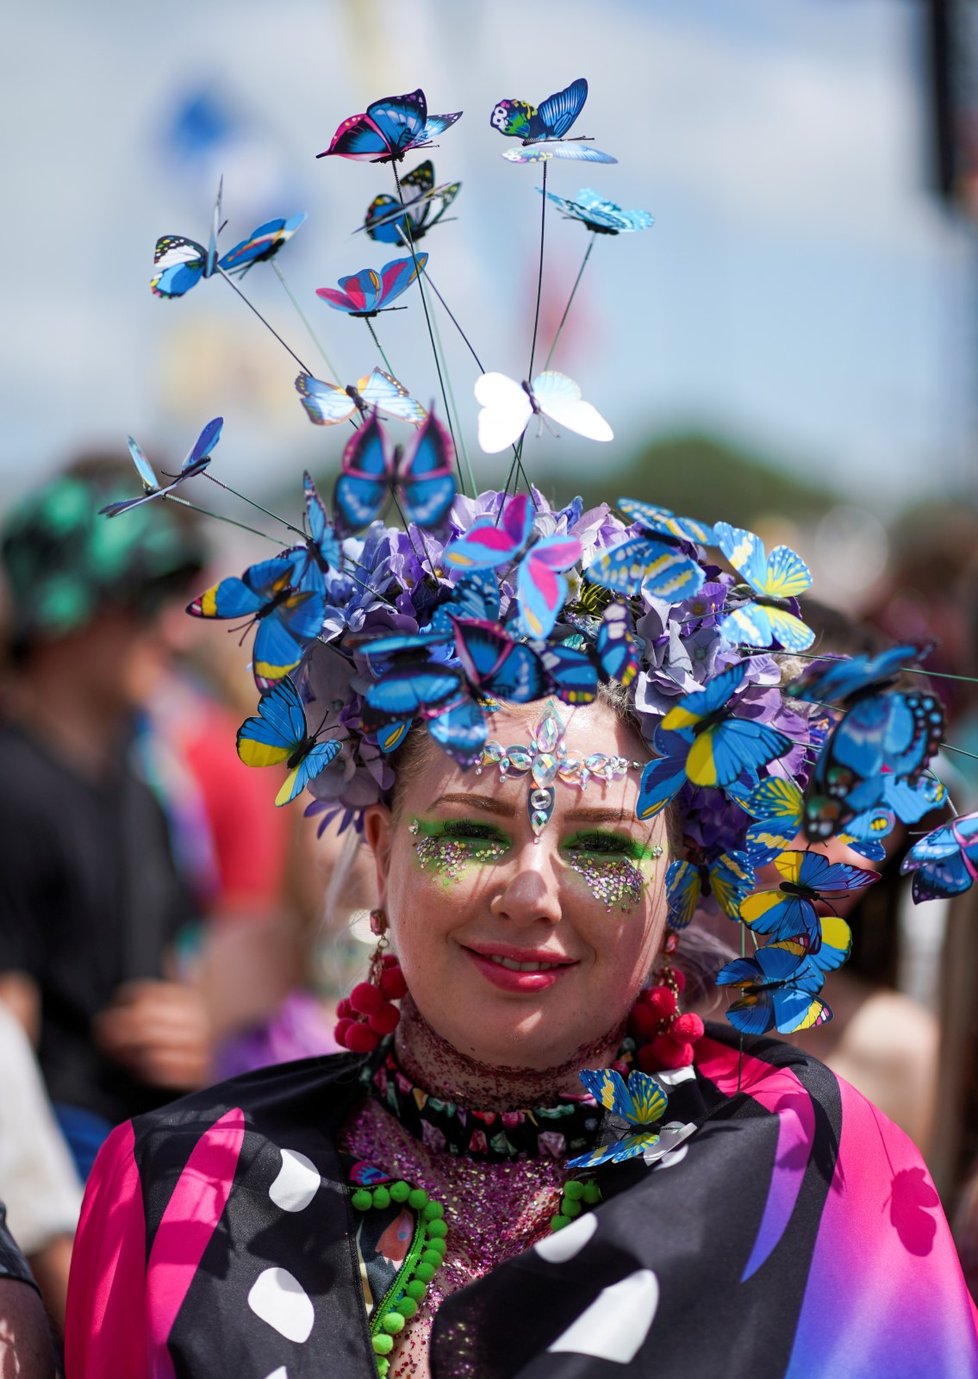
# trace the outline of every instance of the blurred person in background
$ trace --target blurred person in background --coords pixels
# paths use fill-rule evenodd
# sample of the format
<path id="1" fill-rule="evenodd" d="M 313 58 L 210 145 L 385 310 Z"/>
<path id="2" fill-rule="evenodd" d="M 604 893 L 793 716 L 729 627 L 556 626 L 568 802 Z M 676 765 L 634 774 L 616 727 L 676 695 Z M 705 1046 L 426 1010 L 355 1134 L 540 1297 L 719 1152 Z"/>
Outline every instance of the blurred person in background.
<path id="1" fill-rule="evenodd" d="M 175 862 L 166 815 L 148 782 L 140 754 L 139 715 L 170 654 L 159 620 L 167 605 L 186 596 L 188 582 L 204 563 L 198 531 L 169 505 L 146 504 L 113 521 L 97 514 L 106 503 L 132 493 L 132 475 L 107 459 L 82 462 L 25 498 L 5 520 L 1 548 L 8 593 L 9 650 L 0 706 L 0 992 L 36 1044 L 49 1095 L 83 1178 L 111 1125 L 207 1081 L 211 1032 L 201 992 L 175 977 L 173 942 L 196 915 L 193 900 Z"/>
<path id="2" fill-rule="evenodd" d="M 0 1379 L 55 1379 L 56 1369 L 55 1355 L 46 1318 L 31 1271 L 23 1254 L 6 1224 L 4 1206 L 0 1201 Z"/>

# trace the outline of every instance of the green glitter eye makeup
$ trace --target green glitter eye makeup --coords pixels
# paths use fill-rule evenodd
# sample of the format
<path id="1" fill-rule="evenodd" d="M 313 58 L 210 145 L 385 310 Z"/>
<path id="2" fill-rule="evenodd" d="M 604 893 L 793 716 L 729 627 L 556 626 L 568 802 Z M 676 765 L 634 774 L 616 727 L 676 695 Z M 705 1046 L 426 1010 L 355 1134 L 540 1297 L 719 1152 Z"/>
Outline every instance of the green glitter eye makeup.
<path id="1" fill-rule="evenodd" d="M 409 832 L 417 836 L 414 848 L 420 868 L 450 881 L 456 880 L 466 865 L 482 865 L 499 861 L 509 850 L 509 841 L 493 827 L 482 822 L 465 820 L 427 821 L 415 817 L 408 826 Z"/>
<path id="2" fill-rule="evenodd" d="M 584 880 L 594 897 L 610 911 L 615 907 L 624 912 L 633 909 L 641 903 L 648 877 L 640 865 L 652 861 L 663 853 L 660 845 L 648 846 L 629 836 L 612 832 L 599 831 L 575 835 L 564 844 L 571 868 Z"/>

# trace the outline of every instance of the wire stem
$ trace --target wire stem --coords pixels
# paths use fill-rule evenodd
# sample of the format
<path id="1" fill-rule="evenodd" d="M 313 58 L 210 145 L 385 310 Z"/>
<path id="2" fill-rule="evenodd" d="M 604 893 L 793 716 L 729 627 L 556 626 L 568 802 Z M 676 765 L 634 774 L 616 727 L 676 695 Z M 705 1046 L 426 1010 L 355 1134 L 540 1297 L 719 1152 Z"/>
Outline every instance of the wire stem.
<path id="1" fill-rule="evenodd" d="M 548 369 L 566 322 L 579 285 L 596 241 L 596 236 L 591 233 L 590 240 L 577 275 L 544 365 L 544 372 Z"/>
<path id="2" fill-rule="evenodd" d="M 329 358 L 323 345 L 281 271 L 276 258 L 272 258 L 271 263 L 273 270 L 299 317 L 317 348 L 328 368 L 333 379 L 338 381 L 340 376 L 334 365 Z"/>
<path id="3" fill-rule="evenodd" d="M 297 362 L 304 373 L 311 376 L 311 371 L 301 358 L 296 354 L 281 336 L 241 290 L 225 270 L 218 266 L 217 271 L 283 347 L 293 359 Z"/>

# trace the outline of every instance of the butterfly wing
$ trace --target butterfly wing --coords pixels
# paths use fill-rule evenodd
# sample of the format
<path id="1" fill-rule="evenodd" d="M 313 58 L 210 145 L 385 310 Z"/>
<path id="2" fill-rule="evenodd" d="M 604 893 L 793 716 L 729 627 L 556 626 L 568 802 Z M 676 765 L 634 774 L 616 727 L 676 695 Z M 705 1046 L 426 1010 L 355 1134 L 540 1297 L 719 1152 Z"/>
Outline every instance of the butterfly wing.
<path id="1" fill-rule="evenodd" d="M 220 267 L 227 273 L 245 273 L 257 263 L 268 261 L 275 257 L 305 220 L 306 212 L 287 218 L 279 218 L 268 221 L 257 227 L 249 238 L 236 245 L 220 258 Z"/>
<path id="2" fill-rule="evenodd" d="M 661 728 L 670 733 L 693 729 L 705 718 L 724 707 L 743 681 L 747 668 L 745 662 L 739 662 L 712 677 L 703 688 L 682 696 L 674 707 L 663 718 Z"/>
<path id="3" fill-rule="evenodd" d="M 519 703 L 531 702 L 543 696 L 549 687 L 549 678 L 542 662 L 534 650 L 524 643 L 516 642 L 497 624 L 455 620 L 456 651 L 469 683 L 478 691 Z"/>
<path id="4" fill-rule="evenodd" d="M 497 453 L 514 444 L 525 429 L 533 413 L 530 397 L 522 385 L 498 372 L 489 372 L 480 376 L 475 385 L 475 396 L 481 407 L 478 417 L 478 435 L 480 447 L 485 453 Z"/>
<path id="5" fill-rule="evenodd" d="M 667 922 L 670 929 L 677 931 L 687 928 L 696 913 L 701 894 L 701 883 L 699 869 L 690 862 L 680 859 L 675 859 L 669 863 L 666 873 Z"/>
<path id="6" fill-rule="evenodd" d="M 395 156 L 385 132 L 381 129 L 367 111 L 347 118 L 338 126 L 327 148 L 316 155 L 316 157 L 339 156 L 358 161 L 386 161 Z"/>
<path id="7" fill-rule="evenodd" d="M 637 818 L 643 821 L 656 815 L 679 791 L 687 782 L 685 762 L 689 747 L 687 738 L 676 733 L 662 731 L 661 726 L 655 736 L 655 749 L 662 754 L 647 764 L 643 769 L 636 809 Z"/>
<path id="8" fill-rule="evenodd" d="M 358 380 L 357 391 L 367 408 L 375 408 L 382 413 L 420 426 L 429 415 L 423 406 L 408 394 L 407 389 L 396 378 L 375 366 L 371 374 Z"/>
<path id="9" fill-rule="evenodd" d="M 182 236 L 169 235 L 158 238 L 154 252 L 154 271 L 150 280 L 151 291 L 160 298 L 176 298 L 182 296 L 199 282 L 204 273 L 207 260 L 207 249 L 193 240 Z"/>
<path id="10" fill-rule="evenodd" d="M 143 487 L 143 493 L 136 498 L 120 500 L 110 503 L 99 510 L 99 514 L 112 517 L 150 500 L 159 497 L 163 492 L 151 464 L 134 438 L 130 436 L 128 440 L 129 451 Z"/>
<path id="11" fill-rule="evenodd" d="M 348 420 L 358 408 L 346 389 L 303 373 L 295 379 L 295 386 L 310 421 L 317 425 L 333 425 Z"/>
<path id="12" fill-rule="evenodd" d="M 562 139 L 573 125 L 586 101 L 588 93 L 588 82 L 583 78 L 575 80 L 566 88 L 549 96 L 538 108 L 535 123 L 540 129 L 540 137 L 548 139 Z"/>
<path id="13" fill-rule="evenodd" d="M 299 795 L 311 781 L 321 774 L 340 751 L 342 745 L 336 740 L 318 741 L 313 739 L 306 746 L 295 766 L 289 772 L 275 799 L 275 805 L 281 806 L 289 803 Z"/>
<path id="14" fill-rule="evenodd" d="M 433 415 L 429 414 L 418 432 L 413 445 L 399 465 L 397 479 L 403 494 L 404 510 L 409 520 L 422 528 L 436 527 L 443 519 L 451 506 L 456 490 L 454 471 L 455 453 L 450 434 Z"/>
<path id="15" fill-rule="evenodd" d="M 466 697 L 458 703 L 450 706 L 441 713 L 429 719 L 427 725 L 430 736 L 463 768 L 480 763 L 488 734 L 488 729 L 484 712 L 474 699 Z"/>
<path id="16" fill-rule="evenodd" d="M 638 669 L 631 615 L 626 605 L 618 601 L 612 601 L 605 610 L 598 628 L 596 640 L 596 653 L 603 682 L 616 680 L 624 687 L 628 687 L 634 679 Z"/>
<path id="17" fill-rule="evenodd" d="M 341 545 L 311 475 L 305 470 L 303 478 L 306 524 L 310 542 L 322 565 L 336 570 L 340 569 L 342 558 Z"/>
<path id="18" fill-rule="evenodd" d="M 686 774 L 692 782 L 699 785 L 720 786 L 731 784 L 744 772 L 756 773 L 764 766 L 785 754 L 791 746 L 791 738 L 762 721 L 728 717 L 699 734 L 690 748 L 686 763 Z"/>
<path id="19" fill-rule="evenodd" d="M 521 164 L 545 162 L 554 158 L 564 160 L 583 161 L 606 164 L 614 164 L 618 162 L 617 158 L 586 143 L 557 141 L 543 141 L 532 143 L 527 146 L 505 150 L 501 156 L 508 161 Z"/>
<path id="20" fill-rule="evenodd" d="M 334 487 L 334 509 L 339 512 L 344 523 L 354 531 L 371 524 L 379 514 L 386 500 L 393 474 L 393 463 L 384 434 L 375 414 L 371 415 L 345 446 L 342 459 L 342 470 Z"/>
<path id="21" fill-rule="evenodd" d="M 517 590 L 520 606 L 520 624 L 527 637 L 538 640 L 546 639 L 553 629 L 557 615 L 565 600 L 568 586 L 562 572 L 578 562 L 582 554 L 581 543 L 575 536 L 554 536 L 537 541 L 520 563 L 517 576 Z"/>
<path id="22" fill-rule="evenodd" d="M 409 218 L 408 210 L 402 208 L 398 199 L 388 194 L 378 194 L 369 205 L 361 227 L 372 240 L 386 244 L 403 245 Z M 412 236 L 416 242 L 418 236 L 418 227 L 412 227 Z"/>
<path id="23" fill-rule="evenodd" d="M 623 497 L 618 499 L 618 508 L 633 521 L 640 523 L 647 531 L 662 533 L 692 543 L 710 546 L 717 544 L 716 534 L 713 527 L 694 518 L 677 516 L 668 510 L 639 500 Z"/>
<path id="24" fill-rule="evenodd" d="M 643 590 L 651 596 L 674 603 L 695 595 L 702 586 L 705 576 L 703 569 L 695 559 L 681 551 L 676 545 L 642 536 L 635 536 L 596 557 L 587 568 L 586 573 L 590 581 L 630 597 L 637 597 Z"/>
<path id="25" fill-rule="evenodd" d="M 462 676 L 457 669 L 435 666 L 425 661 L 391 669 L 382 680 L 370 685 L 365 696 L 364 723 L 369 732 L 390 723 L 413 719 L 419 713 L 427 717 L 434 717 L 451 702 L 457 702 L 461 696 Z"/>
<path id="26" fill-rule="evenodd" d="M 720 856 L 708 869 L 710 889 L 719 906 L 730 920 L 740 919 L 742 903 L 751 892 L 755 880 L 753 866 L 747 854 L 741 851 L 728 851 Z"/>
<path id="27" fill-rule="evenodd" d="M 425 268 L 429 257 L 425 252 L 415 256 L 391 261 L 384 265 L 380 271 L 381 285 L 380 292 L 377 302 L 377 309 L 382 309 L 402 294 Z"/>
<path id="28" fill-rule="evenodd" d="M 592 404 L 583 401 L 580 387 L 565 375 L 556 371 L 546 371 L 536 376 L 531 385 L 533 398 L 541 410 L 555 422 L 589 439 L 602 442 L 612 441 L 614 434 L 611 427 Z"/>
<path id="29" fill-rule="evenodd" d="M 598 672 L 592 660 L 585 652 L 564 644 L 547 645 L 540 653 L 545 670 L 553 682 L 554 692 L 562 702 L 573 705 L 592 702 L 596 698 L 598 685 Z"/>
<path id="30" fill-rule="evenodd" d="M 509 500 L 498 526 L 489 516 L 477 519 L 467 533 L 444 548 L 443 559 L 452 568 L 467 570 L 489 569 L 513 560 L 526 543 L 532 530 L 533 516 L 527 495 L 521 494 Z"/>
<path id="31" fill-rule="evenodd" d="M 584 1069 L 579 1072 L 579 1077 L 586 1090 L 603 1109 L 623 1119 L 630 1119 L 633 1103 L 625 1082 L 620 1073 L 610 1067 L 601 1069 Z"/>
<path id="32" fill-rule="evenodd" d="M 237 732 L 237 750 L 240 759 L 248 766 L 261 767 L 283 763 L 290 758 L 307 736 L 307 725 L 304 710 L 294 683 L 287 676 L 260 700 L 258 714 L 245 720 Z"/>
<path id="33" fill-rule="evenodd" d="M 197 475 L 204 471 L 209 463 L 213 452 L 220 439 L 223 427 L 223 417 L 217 417 L 209 421 L 203 428 L 181 467 L 179 478 L 183 480 Z"/>
<path id="34" fill-rule="evenodd" d="M 774 548 L 769 556 L 765 556 L 765 548 L 759 537 L 747 530 L 735 528 L 723 521 L 714 525 L 720 547 L 728 561 L 757 593 L 767 597 L 780 599 L 798 597 L 809 589 L 812 583 L 812 576 L 806 564 L 791 548 L 782 545 Z"/>
<path id="35" fill-rule="evenodd" d="M 523 139 L 529 137 L 532 121 L 537 114 L 536 108 L 526 101 L 515 99 L 502 99 L 495 104 L 490 116 L 490 125 L 504 136 Z"/>

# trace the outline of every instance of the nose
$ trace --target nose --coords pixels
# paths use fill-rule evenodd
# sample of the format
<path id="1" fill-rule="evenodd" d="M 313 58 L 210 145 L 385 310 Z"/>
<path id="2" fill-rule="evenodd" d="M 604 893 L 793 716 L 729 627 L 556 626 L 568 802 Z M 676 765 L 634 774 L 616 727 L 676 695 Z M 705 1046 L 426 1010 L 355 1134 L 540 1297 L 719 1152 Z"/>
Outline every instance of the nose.
<path id="1" fill-rule="evenodd" d="M 490 902 L 490 911 L 495 917 L 523 927 L 542 921 L 547 924 L 556 924 L 561 918 L 558 878 L 547 848 L 535 843 L 530 843 L 521 849 L 501 880 L 502 884 Z"/>

